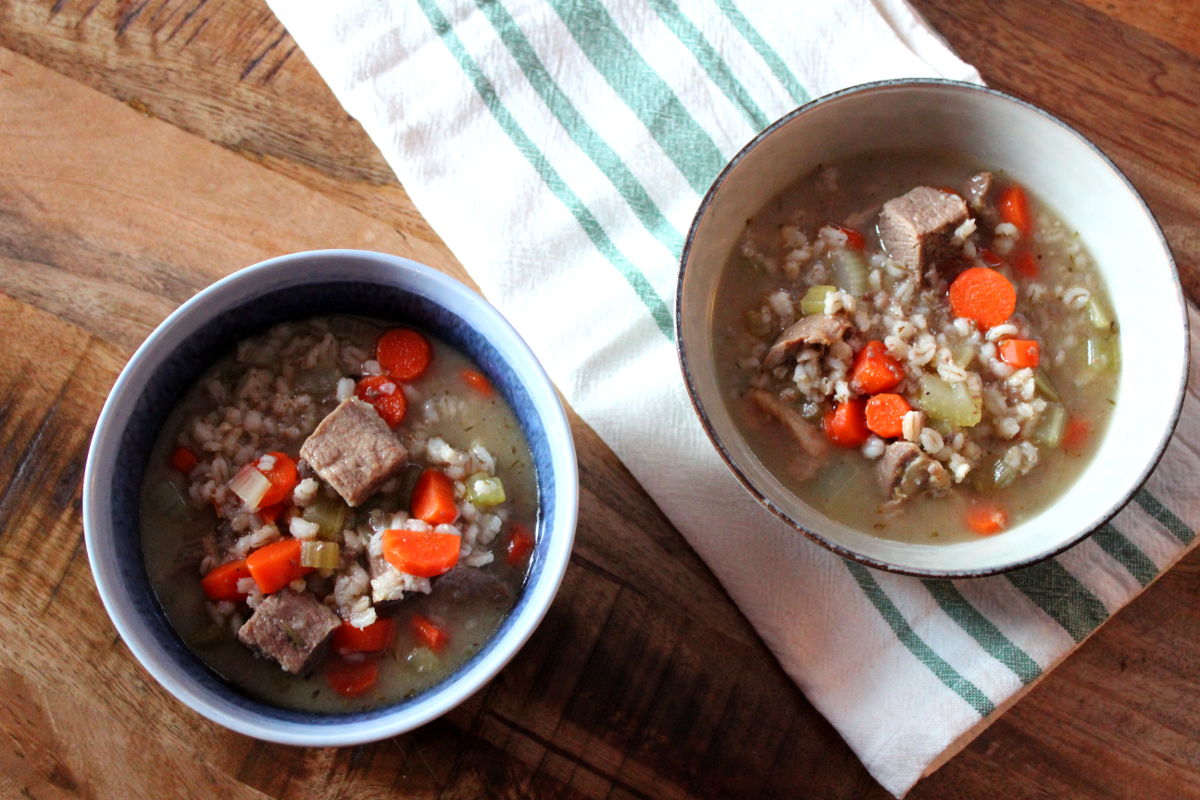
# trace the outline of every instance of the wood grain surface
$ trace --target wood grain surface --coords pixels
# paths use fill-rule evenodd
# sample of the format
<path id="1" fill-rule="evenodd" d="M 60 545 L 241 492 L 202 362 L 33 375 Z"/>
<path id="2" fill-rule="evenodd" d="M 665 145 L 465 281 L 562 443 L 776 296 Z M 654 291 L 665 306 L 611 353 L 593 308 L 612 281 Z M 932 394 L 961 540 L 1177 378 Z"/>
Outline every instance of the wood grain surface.
<path id="1" fill-rule="evenodd" d="M 304 749 L 265 744 L 227 731 L 185 709 L 149 678 L 117 637 L 98 600 L 82 546 L 80 479 L 91 430 L 108 389 L 133 349 L 173 308 L 211 281 L 263 257 L 313 247 L 352 246 L 402 253 L 465 279 L 464 271 L 417 212 L 361 129 L 343 112 L 303 55 L 260 0 L 0 0 L 0 587 L 0 796 L 33 798 L 702 797 L 884 798 L 851 752 L 784 674 L 698 558 L 594 433 L 573 416 L 583 489 L 577 543 L 562 590 L 544 623 L 508 669 L 462 707 L 413 733 L 354 749 Z M 1194 552 L 1124 610 L 949 764 L 916 786 L 911 798 L 1200 797 L 1200 705 L 1195 674 L 1200 663 L 1200 555 Z M 991 85 L 1032 99 L 1088 133 L 1126 171 L 1163 224 L 1192 298 L 1200 288 L 1200 15 L 1188 0 L 1146 4 L 1129 0 L 918 1 L 914 4 Z"/>

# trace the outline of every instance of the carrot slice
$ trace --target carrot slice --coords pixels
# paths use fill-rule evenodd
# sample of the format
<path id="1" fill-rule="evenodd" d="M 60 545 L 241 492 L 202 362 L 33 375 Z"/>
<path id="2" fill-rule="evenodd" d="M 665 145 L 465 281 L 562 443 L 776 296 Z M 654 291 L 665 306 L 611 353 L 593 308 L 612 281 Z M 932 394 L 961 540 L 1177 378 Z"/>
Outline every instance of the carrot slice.
<path id="1" fill-rule="evenodd" d="M 1016 184 L 1010 184 L 998 193 L 996 204 L 1001 220 L 1012 224 L 1021 232 L 1022 236 L 1027 235 L 1031 227 L 1031 217 L 1027 195 L 1023 188 Z"/>
<path id="2" fill-rule="evenodd" d="M 1040 361 L 1040 351 L 1038 342 L 1033 340 L 1005 339 L 998 343 L 997 348 L 1000 360 L 1016 368 L 1036 368 Z"/>
<path id="3" fill-rule="evenodd" d="M 955 316 L 973 320 L 984 330 L 1006 322 L 1014 312 L 1016 304 L 1016 290 L 1012 283 L 998 271 L 985 267 L 972 267 L 959 274 L 952 283 L 949 290 L 949 303 Z"/>
<path id="4" fill-rule="evenodd" d="M 377 343 L 376 353 L 378 362 L 387 374 L 398 380 L 407 381 L 415 380 L 425 373 L 431 361 L 432 353 L 430 342 L 423 334 L 410 328 L 393 328 L 383 333 Z"/>
<path id="5" fill-rule="evenodd" d="M 480 371 L 469 369 L 465 369 L 460 374 L 461 379 L 469 386 L 483 396 L 492 396 L 494 393 L 494 388 L 485 376 Z"/>
<path id="6" fill-rule="evenodd" d="M 299 539 L 284 539 L 267 545 L 252 552 L 246 559 L 246 566 L 262 594 L 270 594 L 280 590 L 293 581 L 313 571 L 311 567 L 303 567 L 300 562 L 302 543 Z"/>
<path id="7" fill-rule="evenodd" d="M 1077 453 L 1083 450 L 1086 445 L 1091 434 L 1091 424 L 1085 419 L 1071 416 L 1066 423 L 1061 442 L 1061 447 L 1067 451 Z"/>
<path id="8" fill-rule="evenodd" d="M 1040 268 L 1036 258 L 1030 252 L 1026 252 L 1019 255 L 1014 261 L 1013 266 L 1016 273 L 1023 278 L 1035 279 L 1039 276 Z"/>
<path id="9" fill-rule="evenodd" d="M 223 601 L 242 602 L 247 596 L 238 590 L 237 583 L 242 578 L 251 576 L 244 559 L 223 564 L 211 570 L 201 581 L 201 586 L 208 598 L 213 601 Z"/>
<path id="10" fill-rule="evenodd" d="M 172 468 L 184 475 L 188 475 L 198 462 L 198 458 L 194 452 L 188 448 L 183 446 L 178 446 L 171 454 L 169 458 L 169 463 Z"/>
<path id="11" fill-rule="evenodd" d="M 866 404 L 865 411 L 866 427 L 882 438 L 896 438 L 902 436 L 903 417 L 913 408 L 903 396 L 893 393 L 882 393 L 871 397 Z"/>
<path id="12" fill-rule="evenodd" d="M 993 251 L 987 248 L 979 248 L 979 256 L 986 266 L 995 269 L 999 269 L 1005 265 L 1005 261 L 997 254 Z"/>
<path id="13" fill-rule="evenodd" d="M 259 508 L 278 504 L 289 498 L 299 479 L 296 463 L 291 457 L 284 453 L 272 451 L 265 455 L 271 465 L 269 469 L 263 469 L 263 459 L 259 459 L 256 466 L 270 482 L 271 486 L 262 497 L 259 503 Z"/>
<path id="14" fill-rule="evenodd" d="M 830 227 L 834 228 L 842 232 L 846 236 L 847 242 L 847 247 L 857 250 L 861 250 L 865 249 L 865 239 L 863 235 L 854 229 L 844 226 L 830 223 Z"/>
<path id="15" fill-rule="evenodd" d="M 967 525 L 974 532 L 981 535 L 990 535 L 998 533 L 1005 529 L 1008 524 L 1008 516 L 1003 506 L 997 502 L 989 500 L 980 500 L 971 504 L 968 508 L 966 516 Z"/>
<path id="16" fill-rule="evenodd" d="M 377 654 L 387 649 L 394 637 L 394 620 L 386 617 L 380 617 L 373 623 L 361 629 L 345 621 L 334 633 L 332 644 L 334 651 L 343 656 L 355 653 L 364 653 Z"/>
<path id="17" fill-rule="evenodd" d="M 422 471 L 414 487 L 410 504 L 410 514 L 432 525 L 454 523 L 458 516 L 453 484 L 445 474 L 438 470 L 429 468 Z"/>
<path id="18" fill-rule="evenodd" d="M 865 443 L 870 434 L 866 425 L 864 403 L 861 398 L 853 398 L 839 404 L 824 415 L 823 422 L 823 429 L 827 438 L 837 446 L 849 448 L 858 447 Z"/>
<path id="19" fill-rule="evenodd" d="M 414 613 L 411 622 L 412 631 L 418 643 L 436 652 L 442 650 L 448 641 L 448 636 L 440 627 L 422 615 Z"/>
<path id="20" fill-rule="evenodd" d="M 344 696 L 351 697 L 360 695 L 368 691 L 375 686 L 378 680 L 379 666 L 378 660 L 367 660 L 351 662 L 335 659 L 330 664 L 326 673 L 326 677 L 329 684 L 335 691 Z"/>
<path id="21" fill-rule="evenodd" d="M 277 503 L 272 505 L 260 508 L 256 513 L 260 516 L 264 523 L 272 523 L 276 522 L 283 508 L 283 503 Z"/>
<path id="22" fill-rule="evenodd" d="M 426 531 L 414 531 L 402 529 L 392 529 L 384 531 L 382 545 L 384 558 L 393 566 L 402 572 L 419 577 L 435 577 L 449 571 L 458 561 L 462 536 Z"/>
<path id="23" fill-rule="evenodd" d="M 370 375 L 361 379 L 355 387 L 355 395 L 360 399 L 372 405 L 381 418 L 391 427 L 399 425 L 403 420 L 407 411 L 407 401 L 402 389 L 393 377 L 381 375 Z"/>
<path id="24" fill-rule="evenodd" d="M 512 566 L 517 566 L 525 563 L 533 549 L 535 544 L 534 536 L 528 527 L 521 523 L 514 523 L 505 546 L 507 563 Z"/>
<path id="25" fill-rule="evenodd" d="M 850 382 L 855 391 L 866 394 L 873 394 L 889 390 L 898 385 L 905 375 L 902 365 L 887 353 L 883 341 L 873 340 L 867 343 L 857 355 L 850 371 Z"/>

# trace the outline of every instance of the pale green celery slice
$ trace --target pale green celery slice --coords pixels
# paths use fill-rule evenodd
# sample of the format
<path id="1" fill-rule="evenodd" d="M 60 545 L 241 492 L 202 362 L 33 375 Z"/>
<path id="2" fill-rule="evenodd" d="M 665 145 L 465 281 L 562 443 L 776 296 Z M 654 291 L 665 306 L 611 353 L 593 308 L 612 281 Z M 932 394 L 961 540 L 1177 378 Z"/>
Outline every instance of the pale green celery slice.
<path id="1" fill-rule="evenodd" d="M 1060 446 L 1065 428 L 1067 415 L 1064 407 L 1057 403 L 1049 403 L 1046 408 L 1041 418 L 1032 433 L 1033 440 L 1038 444 L 1047 448 L 1056 448 Z"/>
<path id="2" fill-rule="evenodd" d="M 949 383 L 935 375 L 922 375 L 920 382 L 920 392 L 919 405 L 930 417 L 965 427 L 970 427 L 979 423 L 982 417 L 982 397 L 972 396 L 965 382 Z"/>
<path id="3" fill-rule="evenodd" d="M 830 285 L 814 285 L 809 287 L 801 301 L 801 309 L 804 315 L 809 315 L 823 313 L 825 306 L 825 299 L 829 293 L 836 291 L 837 287 Z"/>
<path id="4" fill-rule="evenodd" d="M 861 297 L 866 293 L 868 286 L 868 269 L 866 260 L 863 254 L 856 250 L 845 248 L 840 248 L 832 251 L 831 256 L 835 278 L 839 288 L 857 297 Z"/>
<path id="5" fill-rule="evenodd" d="M 1038 392 L 1044 397 L 1049 400 L 1057 402 L 1062 399 L 1051 381 L 1047 373 L 1041 369 L 1035 371 L 1035 386 Z"/>
<path id="6" fill-rule="evenodd" d="M 319 540 L 311 540 L 302 542 L 300 561 L 301 566 L 319 569 L 335 569 L 339 566 L 340 552 L 339 545 L 335 542 Z"/>
<path id="7" fill-rule="evenodd" d="M 467 500 L 477 507 L 489 507 L 504 502 L 506 498 L 504 487 L 500 478 L 481 473 L 477 473 L 470 476 L 466 482 Z"/>
<path id="8" fill-rule="evenodd" d="M 319 493 L 314 502 L 304 509 L 302 516 L 308 522 L 318 525 L 319 529 L 318 536 L 323 539 L 336 540 L 339 536 L 345 523 L 345 519 L 348 508 L 340 498 L 333 498 Z"/>

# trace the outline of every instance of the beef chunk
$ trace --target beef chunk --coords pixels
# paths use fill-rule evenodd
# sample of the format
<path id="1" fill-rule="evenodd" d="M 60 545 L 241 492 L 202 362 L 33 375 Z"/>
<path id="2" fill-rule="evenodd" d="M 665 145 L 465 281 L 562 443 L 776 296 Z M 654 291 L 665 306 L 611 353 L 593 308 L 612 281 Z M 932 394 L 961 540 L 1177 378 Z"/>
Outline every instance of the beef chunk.
<path id="1" fill-rule="evenodd" d="M 919 281 L 921 273 L 929 263 L 934 262 L 948 250 L 954 229 L 968 218 L 968 210 L 965 202 L 960 196 L 925 186 L 918 186 L 907 193 L 884 203 L 878 222 L 879 235 L 888 254 L 896 261 L 914 273 Z"/>
<path id="2" fill-rule="evenodd" d="M 247 621 L 238 631 L 238 640 L 263 656 L 277 661 L 285 671 L 295 674 L 304 673 L 318 662 L 323 655 L 334 632 L 342 624 L 338 615 L 306 592 L 299 593 L 284 589 L 265 598 Z"/>
<path id="3" fill-rule="evenodd" d="M 763 361 L 764 367 L 771 368 L 781 363 L 802 343 L 829 345 L 841 339 L 850 325 L 849 320 L 840 315 L 829 315 L 821 313 L 805 316 L 785 329 L 768 351 Z"/>
<path id="4" fill-rule="evenodd" d="M 989 233 L 1000 221 L 999 214 L 990 199 L 996 183 L 992 173 L 984 171 L 973 175 L 968 181 L 966 196 L 968 205 L 978 221 Z"/>
<path id="5" fill-rule="evenodd" d="M 790 472 L 799 480 L 805 480 L 812 477 L 821 467 L 828 452 L 829 445 L 823 433 L 813 424 L 804 419 L 796 410 L 771 392 L 758 388 L 751 388 L 744 396 L 759 409 L 782 423 L 800 447 L 801 452 L 790 463 Z"/>
<path id="6" fill-rule="evenodd" d="M 512 592 L 508 585 L 495 576 L 474 567 L 470 567 L 459 564 L 433 582 L 433 595 L 453 605 L 468 603 L 474 600 L 481 600 L 496 604 L 510 602 L 513 597 Z"/>
<path id="7" fill-rule="evenodd" d="M 407 451 L 373 407 L 355 397 L 349 397 L 326 416 L 304 443 L 299 454 L 322 479 L 331 485 L 350 507 L 357 506 L 369 498 L 376 489 L 403 468 L 406 462 Z"/>
<path id="8" fill-rule="evenodd" d="M 941 463 L 922 452 L 916 444 L 906 441 L 899 441 L 888 445 L 878 464 L 878 475 L 881 487 L 888 500 L 884 508 L 894 508 L 915 496 L 926 492 L 934 496 L 943 496 L 951 488 L 951 477 Z"/>

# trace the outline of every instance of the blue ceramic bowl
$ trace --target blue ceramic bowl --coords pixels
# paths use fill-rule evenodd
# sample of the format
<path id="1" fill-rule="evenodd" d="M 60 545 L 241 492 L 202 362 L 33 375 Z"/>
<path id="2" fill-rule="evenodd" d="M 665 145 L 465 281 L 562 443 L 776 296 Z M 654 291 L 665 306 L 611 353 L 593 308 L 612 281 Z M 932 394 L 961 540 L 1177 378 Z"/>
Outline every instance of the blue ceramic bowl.
<path id="1" fill-rule="evenodd" d="M 463 284 L 418 263 L 400 257 L 362 251 L 332 250 L 299 253 L 271 259 L 237 272 L 202 291 L 169 316 L 138 349 L 120 375 L 100 415 L 88 456 L 83 494 L 85 537 L 89 560 L 103 603 L 125 643 L 156 680 L 191 709 L 230 729 L 268 741 L 307 746 L 349 745 L 396 735 L 430 721 L 462 702 L 495 675 L 527 640 L 553 600 L 568 562 L 576 523 L 578 488 L 577 464 L 567 417 L 551 382 L 523 340 L 493 307 Z M 207 367 L 240 340 L 285 320 L 338 312 L 405 321 L 437 335 L 476 361 L 513 408 L 530 446 L 538 481 L 540 514 L 528 580 L 514 608 L 490 641 L 452 676 L 414 699 L 366 711 L 330 715 L 286 709 L 252 698 L 206 667 L 179 639 L 159 605 L 147 576 L 139 540 L 139 492 L 150 449 L 173 404 Z"/>

